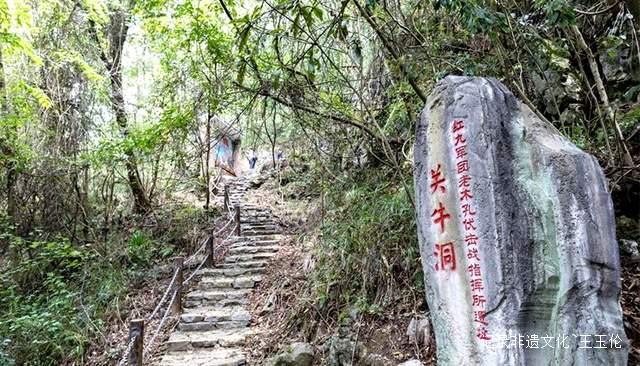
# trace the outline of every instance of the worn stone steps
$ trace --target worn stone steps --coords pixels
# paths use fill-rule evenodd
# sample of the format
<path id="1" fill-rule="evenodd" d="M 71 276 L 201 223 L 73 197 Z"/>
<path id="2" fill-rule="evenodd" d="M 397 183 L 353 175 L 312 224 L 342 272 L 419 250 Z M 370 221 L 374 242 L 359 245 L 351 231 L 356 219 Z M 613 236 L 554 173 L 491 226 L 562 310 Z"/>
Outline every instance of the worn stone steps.
<path id="1" fill-rule="evenodd" d="M 202 331 L 209 331 L 217 329 L 222 329 L 241 328 L 249 326 L 250 321 L 224 321 L 208 322 L 202 321 L 204 322 L 183 323 L 179 323 L 177 329 L 181 331 L 191 332 Z"/>
<path id="2" fill-rule="evenodd" d="M 273 217 L 271 213 L 253 213 L 241 212 L 241 222 L 242 224 L 247 223 L 262 223 L 266 222 L 273 221 Z"/>
<path id="3" fill-rule="evenodd" d="M 162 365 L 167 366 L 239 366 L 246 365 L 246 356 L 244 352 L 241 348 L 220 348 L 216 349 L 198 349 L 181 352 L 170 352 L 163 357 Z"/>
<path id="4" fill-rule="evenodd" d="M 222 264 L 222 268 L 264 268 L 268 262 L 267 260 L 255 260 L 257 261 L 237 262 L 226 262 Z"/>
<path id="5" fill-rule="evenodd" d="M 173 333 L 167 342 L 167 349 L 170 351 L 182 351 L 199 348 L 210 348 L 218 346 L 225 347 L 235 347 L 244 345 L 247 337 L 256 332 L 250 328 L 244 328 L 219 329 L 203 331 L 178 331 Z"/>
<path id="6" fill-rule="evenodd" d="M 212 305 L 223 307 L 231 307 L 247 305 L 249 303 L 249 299 L 246 295 L 245 297 L 224 297 L 219 299 L 211 298 L 197 298 L 185 299 L 184 304 L 184 308 L 192 308 L 200 306 Z"/>
<path id="7" fill-rule="evenodd" d="M 202 278 L 209 277 L 235 277 L 247 275 L 258 275 L 264 273 L 264 267 L 248 268 L 235 268 L 231 267 L 229 268 L 223 268 L 203 269 L 200 274 Z"/>
<path id="8" fill-rule="evenodd" d="M 257 275 L 250 276 L 246 275 L 241 276 L 231 277 L 222 277 L 218 278 L 214 277 L 203 277 L 200 283 L 199 288 L 205 290 L 213 290 L 229 288 L 242 289 L 253 288 L 257 283 L 261 281 L 261 276 Z"/>
<path id="9" fill-rule="evenodd" d="M 248 296 L 251 290 L 247 289 L 228 289 L 206 290 L 202 290 L 198 289 L 187 294 L 185 298 L 185 307 L 194 307 L 200 305 L 208 305 L 223 304 L 223 306 L 228 306 L 243 305 L 248 303 Z"/>
<path id="10" fill-rule="evenodd" d="M 255 247 L 270 246 L 275 246 L 279 247 L 279 245 L 280 241 L 275 239 L 272 240 L 268 239 L 265 239 L 261 240 L 254 241 L 248 240 L 242 240 L 233 242 L 230 246 L 230 248 L 242 247 L 247 246 Z"/>
<path id="11" fill-rule="evenodd" d="M 270 259 L 275 256 L 275 253 L 269 252 L 262 252 L 264 253 L 241 254 L 236 254 L 225 257 L 225 264 L 230 263 L 247 262 L 251 262 Z"/>
<path id="12" fill-rule="evenodd" d="M 255 330 L 251 328 L 251 315 L 248 309 L 249 296 L 261 279 L 269 260 L 274 257 L 279 249 L 282 237 L 279 233 L 279 226 L 270 209 L 243 202 L 244 195 L 251 185 L 247 178 L 225 178 L 230 190 L 230 205 L 241 205 L 241 236 L 230 236 L 225 243 L 229 249 L 222 263 L 213 268 L 201 268 L 195 277 L 198 282 L 194 289 L 183 296 L 183 311 L 176 330 L 171 334 L 167 343 L 167 352 L 160 362 L 160 366 L 233 366 L 246 365 L 246 355 L 242 348 L 248 336 L 255 334 Z M 224 197 L 224 190 L 218 190 L 217 197 Z M 203 258 L 197 258 L 193 261 L 197 266 Z"/>
<path id="13" fill-rule="evenodd" d="M 244 254 L 267 253 L 274 253 L 279 250 L 279 246 L 271 245 L 241 245 L 237 246 L 234 246 L 229 249 L 229 255 L 240 254 Z"/>
<path id="14" fill-rule="evenodd" d="M 264 235 L 250 236 L 252 237 L 243 236 L 237 237 L 239 236 L 231 236 L 228 240 L 232 243 L 243 242 L 258 242 L 266 240 L 277 240 L 281 239 L 282 235 L 278 233 L 279 234 Z"/>
<path id="15" fill-rule="evenodd" d="M 250 312 L 242 306 L 229 307 L 207 306 L 198 307 L 187 309 L 185 311 L 181 316 L 181 322 L 184 323 L 209 322 L 240 321 L 250 321 L 251 317 Z"/>
<path id="16" fill-rule="evenodd" d="M 263 230 L 247 230 L 242 232 L 242 234 L 246 236 L 259 236 L 266 235 L 275 234 L 275 231 Z"/>
<path id="17" fill-rule="evenodd" d="M 275 225 L 241 225 L 241 230 L 243 231 L 262 230 L 267 230 L 273 232 L 277 231 L 279 228 Z"/>

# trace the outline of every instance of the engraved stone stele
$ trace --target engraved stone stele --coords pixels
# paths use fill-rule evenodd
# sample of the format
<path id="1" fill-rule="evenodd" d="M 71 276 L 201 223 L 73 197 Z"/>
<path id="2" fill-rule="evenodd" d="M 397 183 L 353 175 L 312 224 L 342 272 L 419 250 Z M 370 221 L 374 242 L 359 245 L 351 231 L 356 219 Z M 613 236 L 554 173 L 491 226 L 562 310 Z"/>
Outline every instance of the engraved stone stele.
<path id="1" fill-rule="evenodd" d="M 515 98 L 505 86 L 493 79 L 450 76 L 439 82 L 429 98 L 416 131 L 414 180 L 416 193 L 418 232 L 428 302 L 436 338 L 438 365 L 626 365 L 629 345 L 624 332 L 620 304 L 620 267 L 612 204 L 605 177 L 595 158 L 579 149 Z"/>

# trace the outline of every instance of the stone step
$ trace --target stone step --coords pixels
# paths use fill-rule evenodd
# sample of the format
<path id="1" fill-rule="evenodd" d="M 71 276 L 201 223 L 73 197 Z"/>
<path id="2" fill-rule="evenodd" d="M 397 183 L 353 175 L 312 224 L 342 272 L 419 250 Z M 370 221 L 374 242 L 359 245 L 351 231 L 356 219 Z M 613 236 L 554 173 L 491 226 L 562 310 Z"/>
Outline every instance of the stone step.
<path id="1" fill-rule="evenodd" d="M 246 221 L 252 221 L 250 220 L 259 221 L 271 220 L 275 217 L 270 213 L 266 213 L 253 212 L 241 211 L 241 222 Z"/>
<path id="2" fill-rule="evenodd" d="M 229 307 L 205 306 L 200 306 L 194 308 L 186 309 L 181 316 L 180 321 L 187 324 L 201 322 L 217 322 L 240 321 L 250 322 L 251 318 L 251 314 L 247 309 L 241 306 Z"/>
<path id="3" fill-rule="evenodd" d="M 251 247 L 260 247 L 265 246 L 272 247 L 270 246 L 279 247 L 279 240 L 263 240 L 255 241 L 247 240 L 243 240 L 241 241 L 237 241 L 233 242 L 230 246 L 231 249 L 235 248 L 248 246 Z"/>
<path id="4" fill-rule="evenodd" d="M 204 299 L 194 300 L 185 300 L 184 304 L 184 308 L 192 308 L 201 306 L 206 305 L 222 307 L 232 307 L 248 305 L 249 303 L 249 297 L 242 297 L 240 298 L 227 298 L 219 300 L 208 300 Z"/>
<path id="5" fill-rule="evenodd" d="M 198 290 L 187 293 L 185 300 L 185 307 L 194 307 L 200 305 L 215 304 L 218 300 L 222 304 L 226 304 L 225 306 L 245 304 L 248 300 L 248 296 L 252 290 L 244 289 L 230 289 L 208 290 Z"/>
<path id="6" fill-rule="evenodd" d="M 229 263 L 250 262 L 270 259 L 276 255 L 276 253 L 270 252 L 266 252 L 267 253 L 244 254 L 230 255 L 225 258 L 225 264 Z"/>
<path id="7" fill-rule="evenodd" d="M 217 349 L 199 349 L 181 352 L 170 352 L 164 355 L 160 363 L 160 366 L 239 366 L 246 365 L 246 356 L 242 348 L 219 348 Z"/>
<path id="8" fill-rule="evenodd" d="M 283 235 L 281 234 L 273 234 L 269 235 L 265 235 L 245 236 L 232 236 L 227 240 L 232 243 L 244 241 L 245 242 L 256 242 L 266 240 L 277 240 L 281 239 Z"/>
<path id="9" fill-rule="evenodd" d="M 279 228 L 277 225 L 273 224 L 260 223 L 258 224 L 253 224 L 241 225 L 241 228 L 243 231 L 248 230 L 278 230 Z"/>
<path id="10" fill-rule="evenodd" d="M 202 278 L 207 277 L 235 277 L 249 275 L 258 275 L 264 273 L 264 267 L 252 268 L 240 268 L 232 267 L 230 268 L 210 268 L 202 269 L 200 275 Z"/>
<path id="11" fill-rule="evenodd" d="M 244 328 L 249 327 L 250 321 L 223 321 L 209 322 L 201 321 L 203 322 L 182 323 L 182 322 L 178 324 L 177 328 L 179 331 L 190 332 L 196 332 L 209 331 L 219 329 L 229 329 Z"/>
<path id="12" fill-rule="evenodd" d="M 261 276 L 257 275 L 250 276 L 246 275 L 245 276 L 229 277 L 203 277 L 199 283 L 198 288 L 202 290 L 209 290 L 229 288 L 242 289 L 253 288 L 257 283 L 261 281 Z"/>
<path id="13" fill-rule="evenodd" d="M 270 226 L 274 226 L 278 227 L 278 223 L 273 220 L 263 219 L 259 220 L 255 220 L 249 221 L 241 220 L 241 227 L 244 228 L 252 226 L 260 226 L 265 225 Z"/>
<path id="14" fill-rule="evenodd" d="M 171 334 L 167 344 L 168 352 L 183 351 L 200 348 L 227 347 L 236 347 L 244 345 L 247 337 L 256 332 L 250 328 L 235 328 L 231 329 L 219 329 L 204 331 L 177 331 Z"/>
<path id="15" fill-rule="evenodd" d="M 240 254 L 245 254 L 266 253 L 270 253 L 277 252 L 280 248 L 280 246 L 258 245 L 245 245 L 239 246 L 232 246 L 229 250 L 229 255 Z"/>
<path id="16" fill-rule="evenodd" d="M 268 262 L 267 260 L 255 260 L 257 261 L 237 262 L 226 262 L 222 264 L 222 268 L 249 268 L 253 269 L 262 268 L 266 267 L 266 266 Z"/>
<path id="17" fill-rule="evenodd" d="M 241 233 L 245 236 L 255 236 L 274 235 L 279 233 L 273 230 L 242 230 Z"/>
<path id="18" fill-rule="evenodd" d="M 228 187 L 230 206 L 240 205 L 242 235 L 229 237 L 225 242 L 229 249 L 223 263 L 213 268 L 202 268 L 198 273 L 197 290 L 187 293 L 184 298 L 184 309 L 176 330 L 170 337 L 167 343 L 168 352 L 161 360 L 160 366 L 234 366 L 247 365 L 246 355 L 241 347 L 245 345 L 247 336 L 256 334 L 256 330 L 251 328 L 251 315 L 248 309 L 249 297 L 253 288 L 259 282 L 269 260 L 274 257 L 280 248 L 281 230 L 278 220 L 271 210 L 245 201 L 245 194 L 253 184 L 246 178 L 227 178 L 223 181 Z M 216 193 L 222 202 L 224 195 L 224 188 Z"/>
<path id="19" fill-rule="evenodd" d="M 246 228 L 247 226 L 251 226 L 272 225 L 276 225 L 276 223 L 270 218 L 266 217 L 263 217 L 259 218 L 252 218 L 248 220 L 241 219 L 241 225 L 242 228 Z"/>
<path id="20" fill-rule="evenodd" d="M 259 216 L 261 217 L 265 217 L 269 219 L 276 217 L 277 217 L 273 212 L 269 211 L 262 211 L 258 210 L 248 209 L 243 210 L 241 205 L 241 220 L 245 218 L 246 217 L 250 218 Z"/>

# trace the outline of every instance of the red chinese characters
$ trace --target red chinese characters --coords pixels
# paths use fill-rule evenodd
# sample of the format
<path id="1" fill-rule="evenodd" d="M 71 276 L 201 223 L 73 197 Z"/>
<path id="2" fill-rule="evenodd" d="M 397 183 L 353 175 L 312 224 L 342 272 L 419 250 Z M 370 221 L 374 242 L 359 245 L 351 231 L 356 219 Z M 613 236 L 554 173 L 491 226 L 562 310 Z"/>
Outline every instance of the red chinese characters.
<path id="1" fill-rule="evenodd" d="M 446 213 L 446 209 L 440 201 L 438 205 L 438 206 L 433 212 L 431 215 L 434 224 L 440 225 L 440 233 L 444 232 L 445 222 L 445 220 L 450 219 L 450 214 Z"/>
<path id="2" fill-rule="evenodd" d="M 431 193 L 435 193 L 439 188 L 441 192 L 444 193 L 446 192 L 445 185 L 445 180 L 442 174 L 441 169 L 441 165 L 437 163 L 436 169 L 431 169 L 431 183 L 430 185 L 431 189 Z"/>
<path id="3" fill-rule="evenodd" d="M 451 134 L 454 160 L 451 166 L 457 180 L 448 186 L 448 180 L 452 178 L 444 175 L 443 165 L 439 162 L 430 167 L 429 182 L 430 191 L 437 200 L 430 215 L 432 223 L 437 229 L 438 242 L 434 246 L 435 270 L 454 272 L 458 266 L 457 260 L 461 260 L 462 270 L 460 274 L 468 279 L 468 285 L 470 290 L 472 313 L 477 339 L 490 341 L 489 326 L 485 307 L 487 302 L 482 273 L 480 243 L 480 239 L 477 235 L 479 220 L 476 219 L 476 209 L 474 201 L 472 167 L 468 159 L 469 148 L 467 140 L 465 121 L 461 119 L 454 119 L 451 124 Z M 454 225 L 462 230 L 462 239 L 459 243 L 454 241 L 439 240 L 446 236 L 448 226 L 452 218 L 460 220 Z M 459 200 L 455 201 L 448 200 L 442 201 L 441 195 L 458 193 Z M 446 207 L 443 202 L 458 202 L 458 210 L 450 211 L 451 207 Z M 456 254 L 456 244 L 461 251 L 459 258 Z M 447 192 L 450 188 L 455 192 Z M 456 183 L 458 189 L 455 193 Z"/>
<path id="4" fill-rule="evenodd" d="M 446 270 L 455 271 L 456 265 L 455 246 L 453 242 L 446 242 L 448 243 L 436 244 L 434 253 L 436 260 L 435 269 L 438 271 L 444 271 Z M 441 164 L 437 164 L 430 172 L 430 183 L 431 193 L 441 194 L 446 192 L 446 181 L 441 169 Z M 442 202 L 438 202 L 438 204 L 431 214 L 433 224 L 438 225 L 441 234 L 445 232 L 446 221 L 451 219 L 451 216 Z"/>
<path id="5" fill-rule="evenodd" d="M 453 272 L 456 268 L 455 248 L 453 242 L 450 242 L 442 244 L 435 244 L 436 250 L 434 254 L 436 257 L 436 270 L 444 270 L 448 267 Z"/>
<path id="6" fill-rule="evenodd" d="M 485 305 L 487 300 L 484 295 L 484 286 L 481 267 L 480 254 L 478 247 L 480 241 L 476 233 L 477 227 L 477 223 L 475 219 L 476 213 L 473 202 L 472 183 L 473 179 L 470 173 L 470 165 L 468 159 L 468 149 L 466 144 L 464 120 L 458 119 L 452 120 L 452 134 L 455 157 L 455 167 L 457 178 L 461 217 L 466 251 L 467 265 L 467 273 L 472 296 L 473 318 L 476 325 L 476 337 L 481 340 L 490 340 L 491 338 L 488 332 L 488 322 L 486 318 L 486 314 Z"/>

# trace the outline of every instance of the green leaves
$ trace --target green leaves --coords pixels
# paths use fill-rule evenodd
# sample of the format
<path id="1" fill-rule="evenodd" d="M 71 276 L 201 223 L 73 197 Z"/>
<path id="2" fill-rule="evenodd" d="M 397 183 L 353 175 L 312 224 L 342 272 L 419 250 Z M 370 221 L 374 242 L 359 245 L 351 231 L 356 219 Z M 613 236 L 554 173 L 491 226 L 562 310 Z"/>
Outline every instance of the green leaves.
<path id="1" fill-rule="evenodd" d="M 79 357 L 84 349 L 82 344 L 85 340 L 79 329 L 76 317 L 77 312 L 75 307 L 79 294 L 70 288 L 68 279 L 74 276 L 91 256 L 88 252 L 78 249 L 65 239 L 27 242 L 19 239 L 11 241 L 13 252 L 20 255 L 24 260 L 13 262 L 12 271 L 2 273 L 0 280 L 3 284 L 0 288 L 0 334 L 11 339 L 10 349 L 12 356 L 22 364 L 50 364 L 56 364 L 61 357 Z"/>
<path id="2" fill-rule="evenodd" d="M 240 85 L 244 85 L 244 80 L 246 73 L 247 62 L 244 60 L 239 60 L 238 65 L 237 79 L 237 83 Z"/>
<path id="3" fill-rule="evenodd" d="M 131 262 L 138 266 L 143 265 L 148 265 L 150 262 L 154 254 L 156 245 L 153 241 L 146 236 L 142 231 L 136 230 L 132 235 L 129 241 L 127 248 L 127 253 L 129 258 Z"/>
<path id="4" fill-rule="evenodd" d="M 88 12 L 89 18 L 96 23 L 101 25 L 106 24 L 109 22 L 108 10 L 105 4 L 100 0 L 82 0 L 82 4 L 84 9 Z"/>
<path id="5" fill-rule="evenodd" d="M 44 109 L 48 109 L 52 106 L 52 102 L 48 96 L 47 96 L 43 90 L 35 86 L 29 85 L 25 83 L 23 85 L 26 91 L 36 100 L 40 107 Z"/>
<path id="6" fill-rule="evenodd" d="M 61 62 L 69 62 L 75 64 L 82 72 L 88 80 L 98 82 L 104 80 L 105 78 L 97 72 L 95 68 L 88 64 L 77 51 L 71 51 L 61 50 L 54 53 L 54 57 L 55 57 Z"/>
<path id="7" fill-rule="evenodd" d="M 245 48 L 247 44 L 249 37 L 251 29 L 251 25 L 250 24 L 246 24 L 239 34 L 239 42 L 238 46 L 239 52 L 242 52 Z"/>
<path id="8" fill-rule="evenodd" d="M 576 20 L 574 8 L 574 4 L 566 0 L 536 0 L 534 4 L 537 9 L 543 10 L 546 16 L 546 20 L 549 25 L 554 26 L 567 27 L 574 24 Z"/>
<path id="9" fill-rule="evenodd" d="M 421 271 L 416 246 L 406 244 L 417 242 L 416 236 L 413 210 L 405 194 L 397 182 L 389 178 L 381 169 L 374 173 L 370 172 L 344 182 L 334 182 L 327 188 L 326 203 L 327 213 L 322 230 L 321 243 L 317 246 L 316 253 L 318 261 L 311 277 L 311 284 L 319 303 L 320 310 L 328 312 L 328 317 L 334 317 L 338 312 L 338 318 L 355 308 L 366 313 L 376 314 L 392 303 L 400 282 L 411 282 Z"/>
<path id="10" fill-rule="evenodd" d="M 553 68 L 559 71 L 565 71 L 570 69 L 570 62 L 569 58 L 572 57 L 564 44 L 564 40 L 561 39 L 556 41 L 548 39 L 544 39 L 541 43 L 541 46 L 543 46 L 543 53 L 548 57 L 549 65 Z"/>

